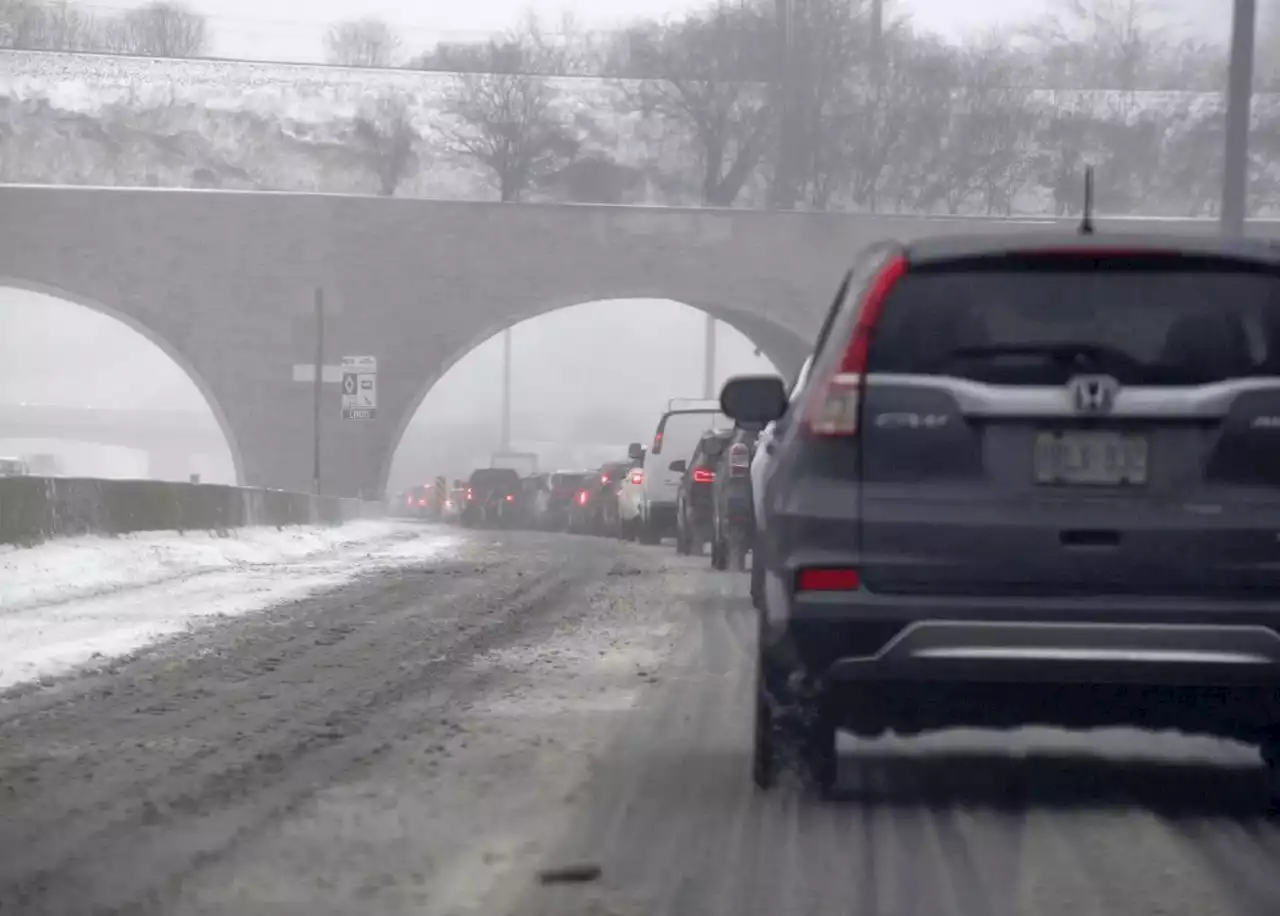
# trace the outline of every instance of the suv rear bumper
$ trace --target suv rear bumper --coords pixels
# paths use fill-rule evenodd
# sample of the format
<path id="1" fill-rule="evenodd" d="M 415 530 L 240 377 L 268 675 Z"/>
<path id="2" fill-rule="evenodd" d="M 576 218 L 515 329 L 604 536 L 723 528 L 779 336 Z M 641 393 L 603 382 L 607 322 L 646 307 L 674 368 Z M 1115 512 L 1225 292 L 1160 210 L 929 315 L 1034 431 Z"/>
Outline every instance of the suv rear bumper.
<path id="1" fill-rule="evenodd" d="M 1080 729 L 1128 727 L 1214 736 L 1248 742 L 1273 741 L 1280 732 L 1280 607 L 1268 602 L 1170 602 L 1162 607 L 1132 600 L 1101 608 L 1099 600 L 1021 602 L 1021 619 L 1011 619 L 1002 603 L 901 601 L 864 603 L 823 594 L 820 601 L 797 598 L 787 619 L 766 624 L 763 634 L 772 696 L 779 700 L 791 691 L 781 685 L 797 673 L 826 700 L 841 728 L 868 738 L 889 733 L 909 735 L 957 727 L 1002 729 L 1035 726 Z"/>
<path id="2" fill-rule="evenodd" d="M 872 656 L 839 658 L 826 669 L 832 680 L 900 679 L 1066 683 L 1121 683 L 1187 685 L 1226 685 L 1264 680 L 1280 686 L 1280 634 L 1261 626 L 1219 626 L 1168 624 L 1018 623 L 987 621 L 920 620 L 909 624 Z"/>
<path id="3" fill-rule="evenodd" d="M 807 670 L 833 681 L 976 681 L 1026 683 L 1101 683 L 1223 686 L 1246 683 L 1280 684 L 1280 602 L 1126 598 L 969 598 L 819 593 L 791 596 L 789 616 L 781 624 Z"/>

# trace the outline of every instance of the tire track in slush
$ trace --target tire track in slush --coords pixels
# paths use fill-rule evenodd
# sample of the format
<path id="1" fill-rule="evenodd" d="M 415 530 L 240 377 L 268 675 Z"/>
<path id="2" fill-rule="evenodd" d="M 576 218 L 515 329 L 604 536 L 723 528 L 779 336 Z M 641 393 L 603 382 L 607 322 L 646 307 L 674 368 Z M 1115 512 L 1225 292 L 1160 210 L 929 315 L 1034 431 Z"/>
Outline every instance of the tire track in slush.
<path id="1" fill-rule="evenodd" d="M 132 679 L 139 689 L 53 712 L 54 722 L 24 739 L 19 728 L 0 731 L 6 748 L 41 743 L 51 731 L 80 739 L 85 749 L 75 761 L 58 761 L 56 783 L 43 774 L 34 789 L 0 807 L 0 909 L 69 915 L 139 908 L 261 825 L 280 818 L 317 788 L 382 753 L 414 717 L 412 699 L 456 664 L 495 640 L 517 637 L 521 627 L 549 611 L 559 610 L 574 587 L 599 579 L 606 571 L 599 557 L 568 561 L 548 553 L 534 558 L 530 576 L 510 563 L 477 565 L 471 575 L 457 577 L 434 611 L 454 605 L 474 622 L 468 629 L 428 626 L 433 615 L 419 611 L 424 596 L 419 582 L 398 591 L 386 583 L 366 583 L 297 605 L 298 619 L 260 624 L 251 638 L 230 642 L 240 652 L 260 653 L 255 658 L 222 659 L 207 654 L 175 661 L 171 677 L 155 677 L 157 662 L 140 661 Z M 143 753 L 110 767 L 111 749 L 133 738 L 178 733 L 199 737 L 199 750 L 172 758 Z M 195 685 L 229 687 L 237 702 L 198 693 L 189 715 L 176 703 L 162 701 L 160 716 L 136 716 L 138 693 L 158 699 L 168 683 Z M 288 665 L 276 654 L 282 630 L 297 639 Z M 433 637 L 442 650 L 423 663 L 423 636 Z M 335 638 L 325 619 L 352 627 Z"/>

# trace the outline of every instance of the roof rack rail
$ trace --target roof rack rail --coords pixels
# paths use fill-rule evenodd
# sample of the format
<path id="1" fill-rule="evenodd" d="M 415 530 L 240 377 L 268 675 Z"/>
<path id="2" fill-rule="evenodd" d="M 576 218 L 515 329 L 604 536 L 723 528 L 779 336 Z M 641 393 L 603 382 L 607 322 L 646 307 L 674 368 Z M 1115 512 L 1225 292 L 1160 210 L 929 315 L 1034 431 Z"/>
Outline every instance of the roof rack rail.
<path id="1" fill-rule="evenodd" d="M 1094 234 L 1093 208 L 1094 188 L 1094 173 L 1093 166 L 1087 165 L 1084 171 L 1084 195 L 1082 219 L 1078 230 L 1081 235 L 1089 236 Z"/>

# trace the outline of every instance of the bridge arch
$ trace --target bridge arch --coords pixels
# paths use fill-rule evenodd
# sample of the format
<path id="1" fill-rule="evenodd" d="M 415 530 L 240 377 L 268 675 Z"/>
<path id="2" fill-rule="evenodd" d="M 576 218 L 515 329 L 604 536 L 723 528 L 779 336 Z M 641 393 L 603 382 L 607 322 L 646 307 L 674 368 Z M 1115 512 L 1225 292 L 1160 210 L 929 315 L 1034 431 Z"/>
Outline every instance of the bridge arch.
<path id="1" fill-rule="evenodd" d="M 37 294 L 64 301 L 115 320 L 136 333 L 159 350 L 182 371 L 195 387 L 214 419 L 230 453 L 236 484 L 243 485 L 245 481 L 244 459 L 234 430 L 207 380 L 195 369 L 185 354 L 164 337 L 139 320 L 94 298 L 66 288 L 7 274 L 0 274 L 0 289 L 11 289 Z"/>
<path id="2" fill-rule="evenodd" d="M 736 309 L 713 304 L 693 302 L 673 296 L 646 291 L 644 293 L 601 296 L 566 296 L 513 311 L 502 319 L 486 323 L 466 341 L 452 348 L 423 381 L 399 418 L 387 446 L 378 478 L 379 492 L 385 492 L 391 477 L 396 455 L 414 418 L 432 390 L 454 367 L 488 341 L 505 331 L 525 322 L 580 305 L 648 299 L 678 303 L 693 311 L 709 315 L 737 331 L 748 340 L 786 376 L 794 376 L 809 353 L 810 345 L 802 335 L 769 319 Z"/>

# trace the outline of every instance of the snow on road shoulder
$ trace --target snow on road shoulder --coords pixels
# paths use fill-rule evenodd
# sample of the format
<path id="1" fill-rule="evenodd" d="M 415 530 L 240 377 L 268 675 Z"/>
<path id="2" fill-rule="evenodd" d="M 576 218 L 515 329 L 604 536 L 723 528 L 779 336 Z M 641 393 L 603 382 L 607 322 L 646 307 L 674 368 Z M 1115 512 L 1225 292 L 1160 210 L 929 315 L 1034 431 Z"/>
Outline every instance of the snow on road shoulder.
<path id="1" fill-rule="evenodd" d="M 246 528 L 230 537 L 191 533 L 154 532 L 116 538 L 82 537 L 51 542 L 28 549 L 0 549 L 0 689 L 35 678 L 61 673 L 97 657 L 121 655 L 184 630 L 198 620 L 248 613 L 338 585 L 378 568 L 405 566 L 439 558 L 460 544 L 460 538 L 442 529 L 405 522 L 364 520 L 339 527 L 305 526 L 287 529 Z"/>

